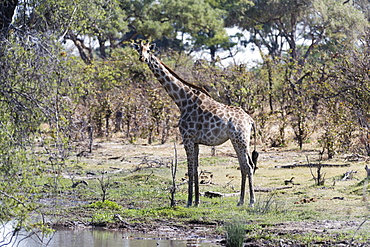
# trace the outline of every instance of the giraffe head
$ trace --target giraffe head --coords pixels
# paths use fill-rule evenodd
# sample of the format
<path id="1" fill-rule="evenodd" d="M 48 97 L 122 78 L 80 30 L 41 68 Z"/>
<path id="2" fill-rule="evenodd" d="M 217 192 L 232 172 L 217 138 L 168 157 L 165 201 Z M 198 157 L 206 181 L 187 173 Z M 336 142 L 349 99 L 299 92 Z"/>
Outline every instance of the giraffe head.
<path id="1" fill-rule="evenodd" d="M 140 41 L 140 44 L 134 44 L 134 47 L 138 52 L 140 56 L 140 60 L 143 62 L 149 61 L 148 60 L 150 55 L 150 51 L 154 49 L 155 45 L 156 44 L 150 44 L 150 42 L 147 42 L 145 45 L 143 41 Z"/>

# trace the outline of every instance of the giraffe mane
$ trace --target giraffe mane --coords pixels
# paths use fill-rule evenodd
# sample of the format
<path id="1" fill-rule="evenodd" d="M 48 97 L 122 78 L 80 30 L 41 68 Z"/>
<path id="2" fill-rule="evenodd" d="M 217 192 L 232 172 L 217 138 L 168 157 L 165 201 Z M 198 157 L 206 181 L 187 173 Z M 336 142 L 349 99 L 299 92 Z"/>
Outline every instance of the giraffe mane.
<path id="1" fill-rule="evenodd" d="M 179 76 L 171 69 L 165 64 L 160 60 L 158 59 L 161 64 L 177 79 L 186 85 L 203 93 L 210 97 L 211 97 L 209 93 L 202 87 L 195 85 L 186 81 Z"/>

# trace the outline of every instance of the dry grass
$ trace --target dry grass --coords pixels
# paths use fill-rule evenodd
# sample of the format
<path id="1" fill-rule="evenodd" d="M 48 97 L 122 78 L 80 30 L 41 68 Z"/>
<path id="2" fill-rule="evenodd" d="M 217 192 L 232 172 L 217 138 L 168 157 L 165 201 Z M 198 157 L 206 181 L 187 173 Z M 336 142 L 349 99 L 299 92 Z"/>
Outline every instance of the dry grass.
<path id="1" fill-rule="evenodd" d="M 325 176 L 325 186 L 316 187 L 309 167 L 289 169 L 275 168 L 279 166 L 307 163 L 307 158 L 314 163 L 319 159 L 318 151 L 313 149 L 300 151 L 291 147 L 289 148 L 259 148 L 259 154 L 258 169 L 255 175 L 255 188 L 275 188 L 285 186 L 284 181 L 294 177 L 292 188 L 275 192 L 287 203 L 294 208 L 305 208 L 318 211 L 327 217 L 344 219 L 360 217 L 368 214 L 361 189 L 355 186 L 367 176 L 364 169 L 365 161 L 351 162 L 345 161 L 345 154 L 339 156 L 335 159 L 324 161 L 322 163 L 339 164 L 349 163 L 350 167 L 325 167 L 321 169 Z M 92 156 L 78 158 L 78 163 L 82 164 L 84 170 L 101 171 L 101 170 L 110 171 L 118 170 L 131 171 L 140 167 L 156 166 L 160 164 L 167 165 L 172 161 L 174 154 L 174 148 L 172 143 L 161 145 L 140 145 L 124 144 L 117 142 L 100 142 L 96 146 Z M 240 185 L 240 172 L 233 148 L 230 142 L 226 143 L 216 148 L 216 156 L 211 156 L 211 147 L 201 146 L 200 151 L 200 170 L 209 172 L 213 174 L 212 182 L 201 186 L 201 191 L 238 192 Z M 178 143 L 178 153 L 179 169 L 177 179 L 179 184 L 187 171 L 185 150 Z M 350 170 L 356 171 L 352 179 L 343 181 L 341 179 L 343 174 Z M 313 199 L 305 204 L 304 199 Z M 312 172 L 316 173 L 316 168 L 312 168 Z M 210 182 L 208 178 L 204 182 Z M 357 189 L 358 193 L 352 193 Z"/>

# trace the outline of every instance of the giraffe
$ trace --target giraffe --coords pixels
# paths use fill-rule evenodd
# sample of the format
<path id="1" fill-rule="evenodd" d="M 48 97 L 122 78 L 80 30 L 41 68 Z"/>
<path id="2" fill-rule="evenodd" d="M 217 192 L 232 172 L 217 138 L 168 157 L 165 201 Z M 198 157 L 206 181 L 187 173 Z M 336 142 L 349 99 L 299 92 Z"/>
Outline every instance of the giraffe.
<path id="1" fill-rule="evenodd" d="M 242 109 L 238 107 L 230 106 L 217 102 L 202 88 L 187 82 L 181 78 L 166 65 L 157 58 L 151 51 L 155 46 L 141 41 L 140 44 L 133 44 L 139 53 L 141 61 L 147 63 L 148 66 L 180 110 L 181 114 L 179 122 L 179 127 L 187 157 L 188 169 L 188 196 L 187 207 L 192 206 L 193 200 L 193 185 L 195 198 L 194 203 L 197 207 L 199 203 L 199 181 L 198 166 L 199 144 L 210 146 L 216 146 L 225 142 L 230 139 L 238 158 L 242 178 L 240 196 L 238 207 L 244 204 L 246 180 L 248 175 L 250 200 L 249 206 L 253 206 L 255 199 L 253 184 L 253 175 L 255 170 L 258 153 L 254 150 L 252 154 L 252 159 L 249 154 L 251 131 L 254 126 L 254 122 L 250 116 Z"/>

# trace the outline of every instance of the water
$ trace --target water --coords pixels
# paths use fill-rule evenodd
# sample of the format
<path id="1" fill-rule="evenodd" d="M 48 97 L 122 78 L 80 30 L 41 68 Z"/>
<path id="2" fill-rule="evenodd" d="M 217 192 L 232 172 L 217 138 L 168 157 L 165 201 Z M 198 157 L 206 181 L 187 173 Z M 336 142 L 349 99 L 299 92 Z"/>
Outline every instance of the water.
<path id="1" fill-rule="evenodd" d="M 204 247 L 209 247 L 214 246 L 217 244 L 208 240 L 196 238 L 188 239 L 165 238 L 156 236 L 130 232 L 90 229 L 81 229 L 77 230 L 58 230 L 51 236 L 42 238 L 35 234 L 30 236 L 26 233 L 21 233 L 17 240 L 8 246 L 31 247 L 40 247 L 44 246 L 53 247 L 130 247 L 177 247 L 195 246 Z M 1 238 L 5 235 L 0 235 L 0 247 L 2 239 Z"/>

